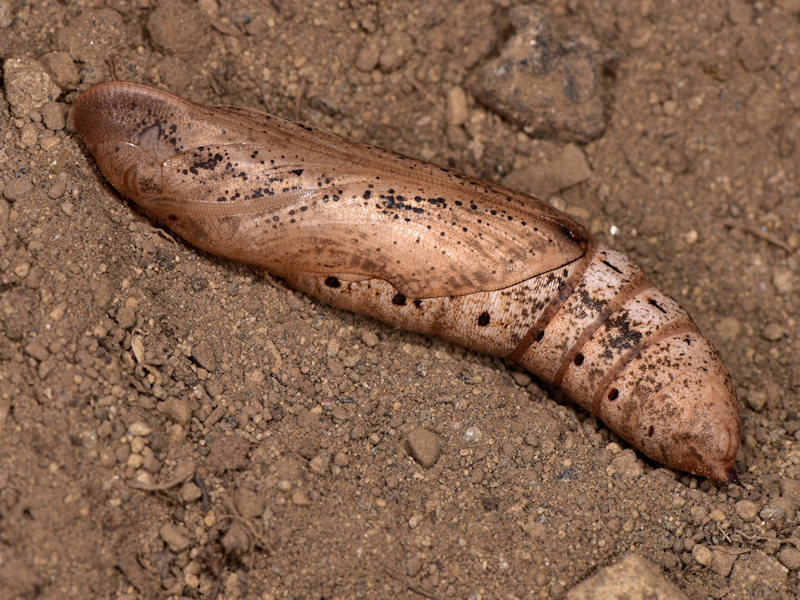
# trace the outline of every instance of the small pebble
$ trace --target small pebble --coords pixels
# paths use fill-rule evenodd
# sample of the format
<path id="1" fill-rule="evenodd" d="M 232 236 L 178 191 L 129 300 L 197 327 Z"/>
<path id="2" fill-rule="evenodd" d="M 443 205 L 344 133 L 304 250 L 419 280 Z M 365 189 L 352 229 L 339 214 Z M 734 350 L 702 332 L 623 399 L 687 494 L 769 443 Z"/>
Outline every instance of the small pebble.
<path id="1" fill-rule="evenodd" d="M 423 565 L 422 560 L 417 556 L 413 556 L 406 562 L 406 574 L 410 577 L 414 577 L 418 575 Z"/>
<path id="2" fill-rule="evenodd" d="M 409 451 L 415 460 L 423 467 L 428 468 L 434 465 L 440 456 L 441 450 L 441 444 L 438 436 L 434 433 L 423 428 L 416 428 L 409 433 L 407 440 Z"/>
<path id="3" fill-rule="evenodd" d="M 236 508 L 241 516 L 247 519 L 252 519 L 258 517 L 263 513 L 265 505 L 265 497 L 253 490 L 243 487 L 237 489 L 234 494 L 234 503 Z"/>
<path id="4" fill-rule="evenodd" d="M 696 544 L 692 549 L 692 557 L 695 561 L 702 566 L 707 566 L 711 565 L 713 558 L 713 552 L 706 546 L 702 544 Z"/>
<path id="5" fill-rule="evenodd" d="M 63 180 L 59 179 L 48 188 L 47 194 L 49 198 L 54 200 L 59 198 L 65 193 L 66 189 L 66 184 Z M 62 212 L 65 212 L 65 214 L 72 214 L 70 213 L 66 213 L 62 205 Z"/>
<path id="6" fill-rule="evenodd" d="M 180 496 L 184 502 L 194 502 L 202 497 L 202 492 L 200 488 L 194 483 L 190 481 L 183 484 L 183 485 L 180 489 Z"/>
<path id="7" fill-rule="evenodd" d="M 766 393 L 760 390 L 758 390 L 749 392 L 746 396 L 746 402 L 754 411 L 758 412 L 762 410 L 766 405 L 767 399 Z"/>
<path id="8" fill-rule="evenodd" d="M 464 438 L 465 442 L 470 443 L 478 443 L 483 439 L 483 434 L 478 427 L 473 426 L 466 429 L 464 433 Z"/>
<path id="9" fill-rule="evenodd" d="M 50 354 L 46 347 L 38 341 L 33 341 L 29 342 L 25 347 L 24 350 L 27 355 L 41 362 L 46 360 L 49 358 Z"/>
<path id="10" fill-rule="evenodd" d="M 10 179 L 6 184 L 3 190 L 4 197 L 11 203 L 28 198 L 33 193 L 33 185 L 29 176 L 25 175 Z"/>
<path id="11" fill-rule="evenodd" d="M 192 412 L 190 403 L 188 399 L 180 397 L 173 397 L 165 401 L 163 405 L 163 409 L 172 420 L 182 425 L 190 423 Z"/>
<path id="12" fill-rule="evenodd" d="M 728 577 L 736 560 L 739 556 L 735 553 L 727 552 L 722 549 L 714 549 L 712 562 L 711 569 L 714 573 L 723 577 Z"/>
<path id="13" fill-rule="evenodd" d="M 21 279 L 24 279 L 29 274 L 30 270 L 30 265 L 27 263 L 21 263 L 14 268 L 15 275 Z"/>
<path id="14" fill-rule="evenodd" d="M 66 124 L 66 113 L 67 107 L 65 104 L 58 102 L 48 102 L 42 107 L 41 112 L 44 123 L 47 128 L 53 131 L 59 131 L 65 128 Z"/>
<path id="15" fill-rule="evenodd" d="M 375 347 L 379 343 L 380 339 L 376 333 L 372 331 L 366 330 L 361 333 L 361 339 L 364 344 L 370 348 Z"/>
<path id="16" fill-rule="evenodd" d="M 136 308 L 129 306 L 123 306 L 116 312 L 116 320 L 118 325 L 123 329 L 127 329 L 133 326 L 136 321 Z"/>
<path id="17" fill-rule="evenodd" d="M 783 508 L 765 507 L 759 513 L 760 518 L 766 521 L 773 520 L 782 520 L 785 516 L 785 511 Z"/>
<path id="18" fill-rule="evenodd" d="M 326 351 L 328 357 L 336 357 L 341 349 L 341 342 L 336 339 L 331 339 L 328 344 Z"/>
<path id="19" fill-rule="evenodd" d="M 466 93 L 463 88 L 456 86 L 450 89 L 447 95 L 447 117 L 449 125 L 454 126 L 461 126 L 466 122 L 469 116 Z"/>
<path id="20" fill-rule="evenodd" d="M 330 464 L 330 460 L 327 454 L 318 454 L 311 459 L 309 463 L 309 467 L 312 472 L 316 474 L 321 476 L 329 474 Z"/>
<path id="21" fill-rule="evenodd" d="M 534 432 L 530 432 L 525 435 L 524 442 L 525 444 L 532 447 L 536 447 L 539 443 L 539 438 Z"/>
<path id="22" fill-rule="evenodd" d="M 227 555 L 238 553 L 240 554 L 246 552 L 250 549 L 251 539 L 245 526 L 241 521 L 235 520 L 224 536 L 221 543 Z"/>
<path id="23" fill-rule="evenodd" d="M 524 387 L 528 386 L 532 382 L 532 378 L 529 374 L 522 371 L 512 371 L 511 376 L 517 385 Z"/>
<path id="24" fill-rule="evenodd" d="M 152 433 L 152 429 L 143 422 L 134 422 L 128 429 L 129 433 L 135 436 L 144 437 Z"/>
<path id="25" fill-rule="evenodd" d="M 643 469 L 641 463 L 632 449 L 625 449 L 611 461 L 609 468 L 618 474 L 624 479 L 635 479 L 639 477 L 643 474 Z"/>
<path id="26" fill-rule="evenodd" d="M 25 118 L 29 117 L 33 111 L 37 111 L 49 101 L 53 101 L 61 94 L 61 90 L 52 80 L 49 74 L 39 61 L 27 58 L 10 58 L 6 59 L 3 66 L 5 95 L 13 113 L 18 117 Z"/>
<path id="27" fill-rule="evenodd" d="M 708 515 L 710 519 L 718 523 L 721 523 L 727 520 L 727 517 L 723 511 L 719 508 L 715 508 Z"/>
<path id="28" fill-rule="evenodd" d="M 350 461 L 349 456 L 344 451 L 340 451 L 335 454 L 334 458 L 334 462 L 337 466 L 341 467 L 345 467 L 349 465 Z"/>
<path id="29" fill-rule="evenodd" d="M 310 500 L 307 494 L 303 491 L 299 489 L 295 489 L 295 490 L 292 494 L 292 502 L 296 505 L 300 506 L 304 506 L 310 504 Z"/>
<path id="30" fill-rule="evenodd" d="M 743 500 L 736 503 L 735 509 L 736 514 L 742 519 L 746 521 L 751 521 L 758 515 L 758 508 L 756 504 L 749 500 Z"/>
<path id="31" fill-rule="evenodd" d="M 716 330 L 720 338 L 728 340 L 736 340 L 739 336 L 741 332 L 741 319 L 729 316 L 721 319 L 716 326 Z"/>
<path id="32" fill-rule="evenodd" d="M 762 336 L 768 341 L 777 341 L 784 337 L 786 333 L 786 329 L 783 325 L 779 323 L 774 322 L 766 325 L 762 331 Z"/>
<path id="33" fill-rule="evenodd" d="M 355 67 L 361 71 L 368 72 L 373 70 L 378 64 L 381 51 L 378 38 L 373 37 L 368 39 L 359 51 L 355 61 Z"/>
<path id="34" fill-rule="evenodd" d="M 61 88 L 68 89 L 74 89 L 80 80 L 78 69 L 71 57 L 67 52 L 60 52 L 50 52 L 44 55 L 40 59 L 43 65 L 47 68 L 53 79 Z"/>
<path id="35" fill-rule="evenodd" d="M 133 469 L 138 469 L 142 467 L 143 461 L 143 457 L 139 454 L 131 453 L 126 462 L 127 466 Z"/>
<path id="36" fill-rule="evenodd" d="M 781 563 L 787 568 L 791 570 L 796 570 L 800 569 L 800 550 L 793 547 L 786 547 L 778 552 L 777 556 Z"/>
<path id="37" fill-rule="evenodd" d="M 773 284 L 778 292 L 781 294 L 789 294 L 793 292 L 794 288 L 794 282 L 795 276 L 792 270 L 782 267 L 777 267 L 773 272 Z"/>
<path id="38" fill-rule="evenodd" d="M 22 128 L 20 140 L 24 147 L 31 147 L 35 145 L 38 141 L 38 133 L 37 126 L 32 123 L 29 123 Z"/>
<path id="39" fill-rule="evenodd" d="M 170 524 L 165 524 L 160 531 L 160 536 L 163 540 L 173 552 L 181 552 L 189 547 L 191 540 L 188 530 L 182 526 Z"/>
<path id="40" fill-rule="evenodd" d="M 400 31 L 395 31 L 389 37 L 388 42 L 382 50 L 380 54 L 378 63 L 382 71 L 387 72 L 392 71 L 402 66 L 405 62 L 413 47 L 413 41 L 407 33 Z"/>
<path id="41" fill-rule="evenodd" d="M 192 357 L 198 364 L 209 372 L 213 372 L 217 370 L 218 364 L 211 348 L 210 345 L 204 342 L 201 342 L 194 346 L 191 353 Z"/>

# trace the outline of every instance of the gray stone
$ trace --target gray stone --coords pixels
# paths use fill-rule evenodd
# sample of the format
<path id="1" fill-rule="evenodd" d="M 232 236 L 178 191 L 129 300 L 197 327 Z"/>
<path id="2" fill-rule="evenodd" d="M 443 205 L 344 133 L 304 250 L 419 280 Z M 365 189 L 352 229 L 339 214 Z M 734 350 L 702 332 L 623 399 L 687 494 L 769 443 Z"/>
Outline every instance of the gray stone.
<path id="1" fill-rule="evenodd" d="M 479 70 L 477 79 L 472 87 L 474 95 L 494 110 L 520 126 L 530 135 L 570 142 L 587 142 L 600 136 L 605 129 L 605 110 L 602 89 L 602 67 L 615 56 L 603 48 L 596 40 L 587 34 L 565 36 L 556 31 L 546 13 L 535 7 L 524 5 L 509 10 L 509 20 L 516 33 L 501 50 L 500 55 L 484 64 Z"/>

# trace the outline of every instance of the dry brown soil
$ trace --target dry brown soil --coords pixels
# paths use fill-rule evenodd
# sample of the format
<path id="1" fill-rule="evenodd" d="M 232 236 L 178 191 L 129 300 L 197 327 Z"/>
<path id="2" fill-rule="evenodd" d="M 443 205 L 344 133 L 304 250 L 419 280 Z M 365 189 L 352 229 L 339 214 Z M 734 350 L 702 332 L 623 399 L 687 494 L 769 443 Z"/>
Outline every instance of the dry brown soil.
<path id="1" fill-rule="evenodd" d="M 726 359 L 739 392 L 743 429 L 738 467 L 744 487 L 728 486 L 666 470 L 636 454 L 593 418 L 503 362 L 341 312 L 275 285 L 261 272 L 202 254 L 174 239 L 110 188 L 69 125 L 68 112 L 79 91 L 96 82 L 117 78 L 145 82 L 204 103 L 247 106 L 302 120 L 404 153 L 532 190 L 537 185 L 519 174 L 559 156 L 563 142 L 534 139 L 474 98 L 474 76 L 511 34 L 505 15 L 511 0 L 445 2 L 354 0 L 207 0 L 186 4 L 149 0 L 0 1 L 0 55 L 38 59 L 60 87 L 56 106 L 19 116 L 0 100 L 0 585 L 2 598 L 559 598 L 599 569 L 632 552 L 652 562 L 690 598 L 793 598 L 800 592 L 800 450 L 799 230 L 800 226 L 800 4 L 797 0 L 633 2 L 575 0 L 540 3 L 560 29 L 587 33 L 616 57 L 604 69 L 606 128 L 600 138 L 580 145 L 592 176 L 548 199 L 589 226 L 597 236 L 628 253 L 692 314 Z M 408 455 L 406 436 L 417 427 L 433 431 L 443 450 L 433 467 L 423 468 Z M 458 103 L 454 87 L 466 92 L 466 116 Z"/>

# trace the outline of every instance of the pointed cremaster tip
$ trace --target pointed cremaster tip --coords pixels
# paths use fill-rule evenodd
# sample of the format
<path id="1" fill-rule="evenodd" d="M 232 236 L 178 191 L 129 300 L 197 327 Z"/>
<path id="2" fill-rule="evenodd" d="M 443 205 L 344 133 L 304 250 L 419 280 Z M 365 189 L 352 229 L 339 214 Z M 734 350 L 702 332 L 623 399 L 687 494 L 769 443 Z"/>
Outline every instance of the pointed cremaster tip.
<path id="1" fill-rule="evenodd" d="M 736 472 L 735 468 L 732 466 L 726 469 L 725 473 L 727 482 L 737 485 L 741 487 L 744 487 L 740 481 Z"/>

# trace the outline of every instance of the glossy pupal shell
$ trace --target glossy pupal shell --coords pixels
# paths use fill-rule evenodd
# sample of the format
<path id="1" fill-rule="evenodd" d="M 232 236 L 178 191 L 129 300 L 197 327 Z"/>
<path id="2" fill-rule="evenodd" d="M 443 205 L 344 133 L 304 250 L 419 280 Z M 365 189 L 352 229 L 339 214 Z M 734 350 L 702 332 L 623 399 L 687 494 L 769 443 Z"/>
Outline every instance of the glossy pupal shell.
<path id="1" fill-rule="evenodd" d="M 632 260 L 593 240 L 582 226 L 545 204 L 507 188 L 290 121 L 245 109 L 209 108 L 136 83 L 106 83 L 88 89 L 75 102 L 74 123 L 108 180 L 119 190 L 194 245 L 221 256 L 264 267 L 294 287 L 335 306 L 368 315 L 405 329 L 447 338 L 475 350 L 515 360 L 546 381 L 555 384 L 644 454 L 671 467 L 736 483 L 734 464 L 739 442 L 739 413 L 731 379 L 717 352 L 678 304 L 655 288 Z"/>
<path id="2" fill-rule="evenodd" d="M 106 83 L 85 91 L 75 103 L 74 122 L 109 180 L 119 190 L 194 245 L 230 259 L 262 266 L 275 274 L 309 272 L 351 279 L 381 278 L 409 297 L 458 295 L 507 287 L 575 260 L 584 254 L 586 230 L 563 214 L 520 193 L 431 164 L 415 160 L 290 121 L 244 109 L 208 108 L 145 86 L 129 83 Z"/>

